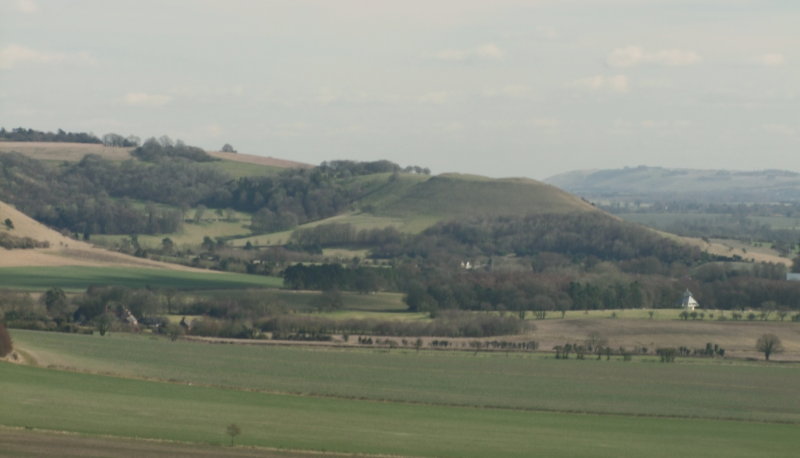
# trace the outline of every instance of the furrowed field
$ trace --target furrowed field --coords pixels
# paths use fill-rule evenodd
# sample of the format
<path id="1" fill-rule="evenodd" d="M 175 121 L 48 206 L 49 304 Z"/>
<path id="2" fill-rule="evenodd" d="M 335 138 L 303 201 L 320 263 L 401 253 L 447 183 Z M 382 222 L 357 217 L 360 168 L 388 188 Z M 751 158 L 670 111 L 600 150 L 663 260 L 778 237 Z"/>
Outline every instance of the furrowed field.
<path id="1" fill-rule="evenodd" d="M 430 456 L 737 456 L 792 456 L 799 443 L 800 403 L 795 394 L 800 366 L 792 364 L 733 363 L 699 360 L 666 365 L 638 358 L 633 361 L 558 360 L 542 355 L 399 350 L 381 350 L 290 347 L 267 345 L 219 345 L 123 334 L 102 337 L 13 330 L 12 336 L 23 356 L 51 369 L 0 364 L 0 424 L 128 437 L 142 437 L 211 444 L 226 443 L 225 425 L 236 422 L 243 430 L 237 444 L 292 449 Z M 67 368 L 81 373 L 59 371 L 54 367 Z"/>

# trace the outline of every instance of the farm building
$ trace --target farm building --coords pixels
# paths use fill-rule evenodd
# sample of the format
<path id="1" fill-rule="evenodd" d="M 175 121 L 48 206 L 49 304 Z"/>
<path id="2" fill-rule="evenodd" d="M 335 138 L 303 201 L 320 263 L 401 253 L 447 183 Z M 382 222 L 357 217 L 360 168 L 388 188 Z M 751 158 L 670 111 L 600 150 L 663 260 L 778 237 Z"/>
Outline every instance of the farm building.
<path id="1" fill-rule="evenodd" d="M 684 310 L 690 311 L 694 311 L 698 306 L 699 308 L 699 303 L 694 299 L 691 292 L 687 289 L 684 293 L 683 297 L 681 301 L 681 305 Z"/>

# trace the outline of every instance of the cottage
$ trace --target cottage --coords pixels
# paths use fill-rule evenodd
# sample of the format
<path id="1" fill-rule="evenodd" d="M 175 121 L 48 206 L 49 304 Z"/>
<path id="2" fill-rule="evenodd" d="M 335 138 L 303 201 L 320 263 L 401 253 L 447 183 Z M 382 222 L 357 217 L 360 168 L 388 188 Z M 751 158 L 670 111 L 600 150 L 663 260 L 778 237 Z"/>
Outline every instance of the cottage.
<path id="1" fill-rule="evenodd" d="M 699 303 L 694 299 L 691 292 L 687 289 L 684 293 L 681 303 L 682 308 L 687 311 L 694 311 L 698 306 L 699 308 Z"/>

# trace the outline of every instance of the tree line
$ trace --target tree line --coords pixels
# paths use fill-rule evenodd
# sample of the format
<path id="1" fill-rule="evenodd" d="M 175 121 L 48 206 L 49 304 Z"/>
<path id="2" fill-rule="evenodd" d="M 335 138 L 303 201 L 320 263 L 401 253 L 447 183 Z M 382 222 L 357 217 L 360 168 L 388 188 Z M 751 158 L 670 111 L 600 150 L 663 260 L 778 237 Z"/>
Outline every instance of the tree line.
<path id="1" fill-rule="evenodd" d="M 79 143 L 99 144 L 103 141 L 93 134 L 82 132 L 69 132 L 59 129 L 55 132 L 50 132 L 40 131 L 28 128 L 17 127 L 7 130 L 4 128 L 0 128 L 0 140 L 23 142 L 62 142 Z"/>

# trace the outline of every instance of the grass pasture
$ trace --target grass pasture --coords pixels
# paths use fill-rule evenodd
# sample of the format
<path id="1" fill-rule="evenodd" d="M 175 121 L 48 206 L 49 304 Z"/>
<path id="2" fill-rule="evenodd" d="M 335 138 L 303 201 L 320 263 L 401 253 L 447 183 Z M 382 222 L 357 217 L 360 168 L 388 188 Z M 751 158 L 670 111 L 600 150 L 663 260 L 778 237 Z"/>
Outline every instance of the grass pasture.
<path id="1" fill-rule="evenodd" d="M 294 230 L 310 228 L 325 224 L 335 223 L 340 224 L 351 224 L 356 230 L 373 229 L 380 229 L 392 226 L 405 233 L 418 233 L 437 222 L 437 218 L 425 216 L 418 216 L 411 218 L 404 218 L 384 216 L 377 216 L 365 213 L 350 212 L 301 225 L 294 229 L 290 230 L 266 234 L 258 234 L 229 241 L 231 245 L 240 247 L 249 242 L 256 246 L 264 246 L 281 245 L 287 243 Z M 347 253 L 348 258 L 357 255 L 364 258 L 364 250 L 355 253 L 351 252 Z M 326 255 L 339 256 L 343 253 L 327 251 Z"/>
<path id="2" fill-rule="evenodd" d="M 248 163 L 224 159 L 223 160 L 209 163 L 209 168 L 221 170 L 235 178 L 266 176 L 275 175 L 286 168 L 281 167 L 259 164 Z"/>
<path id="3" fill-rule="evenodd" d="M 299 346 L 211 344 L 118 333 L 106 337 L 13 330 L 12 337 L 22 353 L 42 366 L 66 367 L 74 370 L 238 389 L 379 401 L 580 413 L 635 415 L 800 423 L 800 400 L 796 395 L 796 383 L 800 378 L 800 365 L 698 360 L 668 364 L 656 363 L 653 358 L 625 362 L 616 357 L 609 360 L 558 360 L 544 354 L 513 354 L 371 349 L 314 348 Z"/>
<path id="4" fill-rule="evenodd" d="M 230 273 L 212 272 L 198 272 L 141 268 L 111 267 L 59 266 L 61 267 L 8 267 L 0 268 L 0 288 L 23 290 L 45 290 L 56 286 L 68 291 L 81 291 L 92 285 L 116 285 L 137 288 L 150 287 L 161 288 L 194 289 L 269 288 L 281 287 L 282 283 L 280 278 Z"/>
<path id="5" fill-rule="evenodd" d="M 499 409 L 483 409 L 281 395 L 207 387 L 162 383 L 57 371 L 0 363 L 0 401 L 3 405 L 0 420 L 4 425 L 76 432 L 84 434 L 161 439 L 221 446 L 229 440 L 224 434 L 226 425 L 233 422 L 240 426 L 242 433 L 237 439 L 237 444 L 287 449 L 421 456 L 564 456 L 577 457 L 664 456 L 790 457 L 797 446 L 797 425 L 615 416 L 579 415 Z"/>
<path id="6" fill-rule="evenodd" d="M 296 347 L 212 345 L 119 334 L 104 337 L 13 331 L 13 337 L 26 354 L 73 364 L 72 369 L 116 374 L 80 373 L 0 363 L 0 426 L 71 432 L 92 436 L 133 437 L 203 444 L 224 454 L 225 426 L 235 422 L 243 431 L 236 444 L 280 449 L 421 456 L 558 456 L 581 457 L 660 456 L 793 457 L 799 443 L 800 406 L 794 395 L 798 366 L 661 364 L 642 362 L 559 361 L 546 358 L 426 351 L 322 350 Z M 177 375 L 170 383 L 124 377 L 147 377 L 153 374 L 160 380 Z M 335 392 L 317 393 L 321 386 Z M 540 403 L 554 403 L 551 410 Z"/>
<path id="7" fill-rule="evenodd" d="M 142 234 L 137 236 L 141 246 L 147 249 L 162 248 L 162 239 L 169 237 L 179 248 L 187 245 L 196 246 L 201 244 L 205 236 L 215 239 L 220 238 L 242 237 L 251 234 L 249 227 L 250 221 L 250 215 L 242 212 L 235 212 L 237 221 L 227 221 L 217 218 L 213 210 L 207 210 L 205 220 L 199 223 L 185 222 L 180 231 L 175 233 L 151 235 Z M 92 241 L 104 246 L 114 246 L 124 240 L 129 240 L 129 235 L 111 235 L 100 234 L 92 236 Z M 192 218 L 195 210 L 188 210 L 185 218 Z"/>

